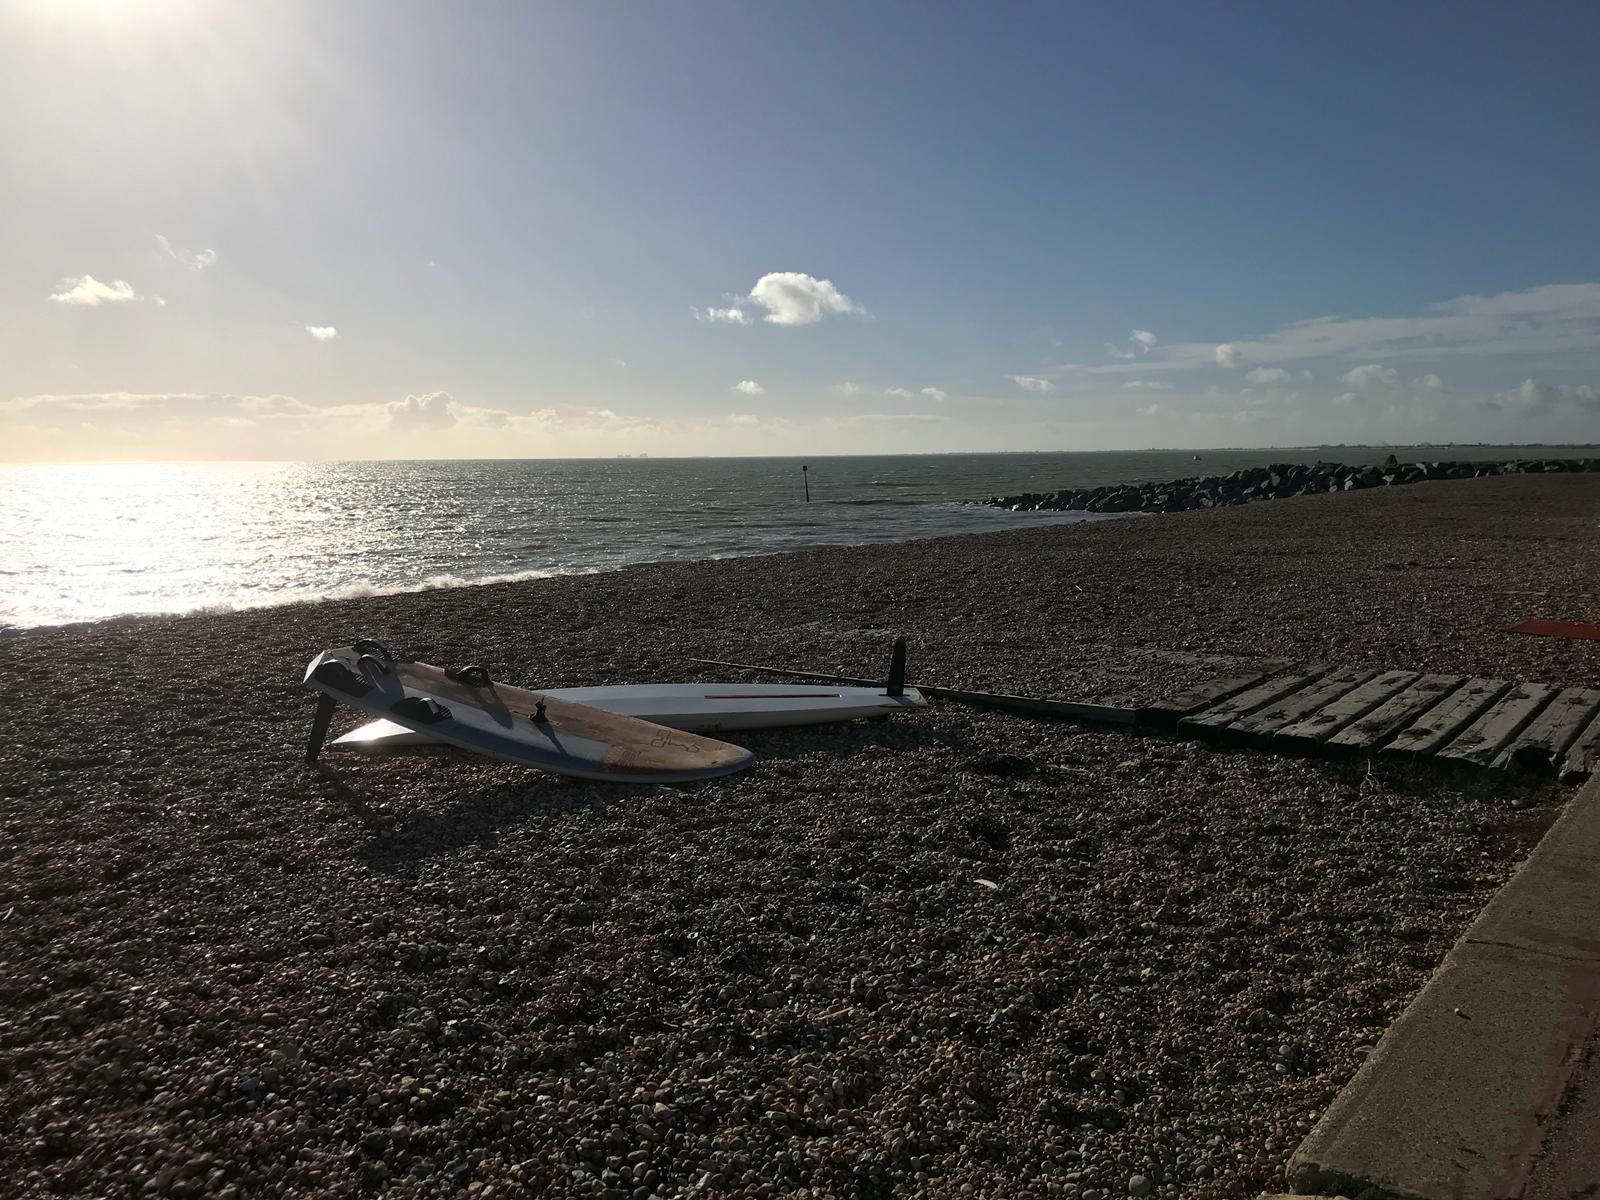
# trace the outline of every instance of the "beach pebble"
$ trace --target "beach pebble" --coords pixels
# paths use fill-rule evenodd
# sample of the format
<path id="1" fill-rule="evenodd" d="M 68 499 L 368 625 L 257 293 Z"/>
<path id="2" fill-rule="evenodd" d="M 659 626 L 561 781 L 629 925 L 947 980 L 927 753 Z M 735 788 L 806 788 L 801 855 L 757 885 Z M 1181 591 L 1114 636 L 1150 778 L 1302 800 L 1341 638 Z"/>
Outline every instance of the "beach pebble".
<path id="1" fill-rule="evenodd" d="M 6 836 L 0 839 L 0 1070 L 16 1152 L 0 1166 L 4 1194 L 513 1196 L 1154 1196 L 1228 1200 L 1280 1187 L 1282 1161 L 1537 836 L 1510 807 L 1523 784 L 1433 774 L 1413 765 L 1314 761 L 935 704 L 904 720 L 738 734 L 760 759 L 748 773 L 681 787 L 606 787 L 440 751 L 382 759 L 334 753 L 306 768 L 300 676 L 313 649 L 367 632 L 432 662 L 486 661 L 499 677 L 559 685 L 687 677 L 690 655 L 878 672 L 893 630 L 913 635 L 913 676 L 1031 694 L 1144 704 L 1266 654 L 1560 682 L 1551 650 L 1486 627 L 1473 595 L 1569 585 L 1577 506 L 1531 491 L 1500 515 L 1440 495 L 1445 533 L 1428 534 L 1384 507 L 1430 489 L 1382 489 L 1245 510 L 711 563 L 666 563 L 609 574 L 30 633 L 4 641 L 7 669 L 37 697 L 0 750 Z"/>

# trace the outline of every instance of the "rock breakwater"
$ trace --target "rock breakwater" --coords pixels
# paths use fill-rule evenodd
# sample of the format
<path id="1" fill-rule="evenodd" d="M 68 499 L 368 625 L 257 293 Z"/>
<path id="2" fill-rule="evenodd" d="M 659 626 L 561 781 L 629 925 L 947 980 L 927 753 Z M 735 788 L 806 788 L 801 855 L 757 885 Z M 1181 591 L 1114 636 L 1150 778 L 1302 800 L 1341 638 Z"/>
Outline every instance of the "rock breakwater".
<path id="1" fill-rule="evenodd" d="M 991 497 L 984 503 L 1013 511 L 1084 511 L 1097 513 L 1178 512 L 1236 505 L 1262 500 L 1442 480 L 1455 480 L 1497 475 L 1600 472 L 1600 459 L 1544 459 L 1497 461 L 1445 461 L 1400 463 L 1392 456 L 1381 465 L 1355 465 L 1325 462 L 1310 464 L 1278 464 L 1241 470 L 1219 476 L 1199 476 L 1164 482 L 1146 482 Z"/>

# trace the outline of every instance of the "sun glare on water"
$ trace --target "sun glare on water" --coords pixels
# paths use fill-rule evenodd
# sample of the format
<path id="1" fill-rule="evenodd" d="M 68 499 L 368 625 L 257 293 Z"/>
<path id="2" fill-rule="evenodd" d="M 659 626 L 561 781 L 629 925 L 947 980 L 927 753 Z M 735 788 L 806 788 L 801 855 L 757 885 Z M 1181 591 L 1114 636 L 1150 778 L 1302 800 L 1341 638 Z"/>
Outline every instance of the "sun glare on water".
<path id="1" fill-rule="evenodd" d="M 299 469 L 285 464 L 240 464 L 148 464 L 16 466 L 0 470 L 0 531 L 0 552 L 0 628 L 97 618 L 120 614 L 235 604 L 260 586 L 258 556 L 263 527 L 284 517 L 285 480 Z"/>

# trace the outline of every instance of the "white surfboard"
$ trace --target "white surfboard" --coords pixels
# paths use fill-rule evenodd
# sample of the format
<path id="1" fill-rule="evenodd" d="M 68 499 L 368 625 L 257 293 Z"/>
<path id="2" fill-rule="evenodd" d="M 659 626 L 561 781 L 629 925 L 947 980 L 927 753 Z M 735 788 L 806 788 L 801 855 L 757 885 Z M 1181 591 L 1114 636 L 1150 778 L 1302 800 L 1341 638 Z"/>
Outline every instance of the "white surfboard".
<path id="1" fill-rule="evenodd" d="M 693 684 L 644 684 L 552 689 L 539 694 L 686 731 L 711 732 L 783 727 L 855 720 L 925 707 L 926 699 L 915 689 L 907 688 L 900 696 L 889 695 L 884 688 L 852 687 L 827 684 L 699 683 Z M 330 742 L 330 746 L 376 753 L 438 744 L 431 735 L 386 719 L 370 722 Z"/>
<path id="2" fill-rule="evenodd" d="M 476 667 L 454 672 L 392 655 L 381 643 L 366 641 L 319 654 L 306 669 L 305 687 L 323 694 L 306 758 L 315 759 L 335 703 L 348 705 L 440 742 L 524 766 L 582 778 L 633 783 L 674 782 L 709 778 L 745 768 L 755 757 L 744 748 L 557 697 L 501 684 Z"/>

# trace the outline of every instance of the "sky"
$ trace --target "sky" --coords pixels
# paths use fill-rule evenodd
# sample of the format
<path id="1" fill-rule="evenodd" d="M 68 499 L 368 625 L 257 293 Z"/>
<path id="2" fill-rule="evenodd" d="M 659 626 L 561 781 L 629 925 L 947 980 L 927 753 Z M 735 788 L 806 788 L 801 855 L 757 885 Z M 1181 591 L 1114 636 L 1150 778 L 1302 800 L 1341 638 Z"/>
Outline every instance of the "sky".
<path id="1" fill-rule="evenodd" d="M 1600 4 L 1397 4 L 583 3 L 387 0 L 0 0 L 0 460 L 799 454 L 1600 439 L 1600 82 L 1593 68 Z"/>

